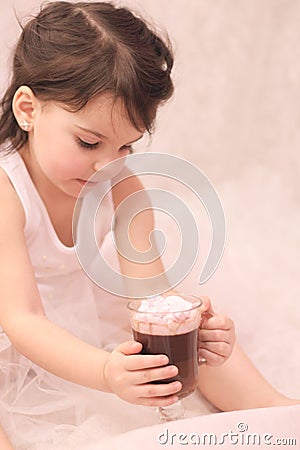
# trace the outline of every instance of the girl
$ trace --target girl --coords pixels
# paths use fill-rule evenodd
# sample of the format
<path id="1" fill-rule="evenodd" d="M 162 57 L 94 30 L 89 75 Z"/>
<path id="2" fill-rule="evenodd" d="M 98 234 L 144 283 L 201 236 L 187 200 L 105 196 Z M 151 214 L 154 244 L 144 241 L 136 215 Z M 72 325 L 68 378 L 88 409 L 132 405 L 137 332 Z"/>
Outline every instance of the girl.
<path id="1" fill-rule="evenodd" d="M 113 344 L 113 329 L 122 332 L 119 318 L 126 310 L 124 301 L 116 304 L 112 314 L 112 305 L 103 303 L 103 292 L 93 285 L 79 265 L 75 254 L 72 232 L 72 219 L 74 207 L 82 189 L 94 173 L 107 163 L 129 154 L 132 144 L 151 131 L 158 107 L 172 96 L 173 89 L 171 74 L 173 59 L 168 44 L 125 8 L 117 8 L 109 3 L 72 3 L 59 1 L 48 4 L 24 28 L 15 50 L 12 79 L 3 98 L 0 122 L 0 142 L 3 146 L 0 174 L 0 321 L 2 329 L 0 345 L 0 393 L 1 421 L 16 446 L 29 448 L 34 442 L 47 441 L 49 430 L 58 424 L 80 423 L 84 414 L 83 398 L 90 392 L 81 386 L 98 391 L 113 393 L 130 403 L 149 406 L 169 405 L 176 401 L 180 383 L 152 384 L 154 380 L 166 379 L 178 372 L 176 367 L 166 365 L 168 361 L 165 355 L 141 356 L 141 344 L 131 341 L 122 342 L 111 352 L 104 350 Z M 202 344 L 198 354 L 208 362 L 202 366 L 199 387 L 205 396 L 219 408 L 225 410 L 283 404 L 293 402 L 274 390 L 255 370 L 236 345 L 229 361 L 234 342 L 234 328 L 231 319 L 214 313 L 207 298 L 203 297 L 203 310 L 208 316 L 199 332 Z M 113 211 L 129 195 L 143 189 L 139 180 L 133 176 L 113 188 L 100 221 L 98 241 L 104 245 Z M 149 247 L 148 237 L 153 228 L 153 218 L 148 209 L 134 221 L 129 234 L 136 248 L 142 251 Z M 135 277 L 153 276 L 164 271 L 159 259 L 142 267 L 119 257 L 122 274 Z"/>

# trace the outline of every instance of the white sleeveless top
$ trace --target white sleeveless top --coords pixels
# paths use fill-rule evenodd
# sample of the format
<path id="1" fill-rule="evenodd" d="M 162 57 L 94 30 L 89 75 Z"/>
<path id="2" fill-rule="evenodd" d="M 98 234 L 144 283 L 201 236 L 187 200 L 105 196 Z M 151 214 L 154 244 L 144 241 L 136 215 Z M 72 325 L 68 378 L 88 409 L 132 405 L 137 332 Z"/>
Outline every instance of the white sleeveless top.
<path id="1" fill-rule="evenodd" d="M 28 249 L 40 295 L 48 318 L 86 341 L 95 345 L 101 345 L 99 323 L 94 321 L 97 317 L 97 310 L 95 306 L 95 287 L 80 266 L 75 251 L 74 247 L 66 247 L 59 239 L 55 231 L 43 202 L 31 179 L 20 153 L 16 152 L 0 160 L 0 165 L 6 172 L 20 199 L 24 209 L 26 220 L 24 231 Z M 101 216 L 101 223 L 97 227 L 99 243 L 102 243 L 110 227 L 113 210 L 111 194 L 106 202 L 105 216 Z"/>

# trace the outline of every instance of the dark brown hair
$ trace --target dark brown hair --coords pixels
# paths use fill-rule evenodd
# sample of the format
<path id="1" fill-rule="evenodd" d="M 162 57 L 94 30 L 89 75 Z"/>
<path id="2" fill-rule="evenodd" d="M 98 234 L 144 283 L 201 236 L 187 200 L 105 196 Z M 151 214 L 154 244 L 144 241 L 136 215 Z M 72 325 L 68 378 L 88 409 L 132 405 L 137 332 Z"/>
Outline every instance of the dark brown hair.
<path id="1" fill-rule="evenodd" d="M 173 63 L 173 59 L 168 40 L 164 40 L 141 19 L 125 8 L 118 8 L 107 2 L 86 3 L 86 2 L 73 3 L 65 1 L 56 1 L 48 4 L 42 8 L 39 14 L 25 25 L 16 46 L 13 62 L 13 70 L 11 82 L 1 102 L 0 131 L 0 144 L 9 141 L 7 150 L 18 149 L 27 141 L 27 134 L 18 126 L 12 111 L 12 101 L 16 90 L 22 85 L 28 85 L 39 99 L 59 102 L 72 111 L 77 111 L 84 107 L 90 99 L 101 93 L 111 92 L 115 99 L 121 98 L 124 103 L 129 119 L 136 128 L 151 131 L 158 106 L 170 98 L 173 92 L 173 84 L 170 76 Z"/>

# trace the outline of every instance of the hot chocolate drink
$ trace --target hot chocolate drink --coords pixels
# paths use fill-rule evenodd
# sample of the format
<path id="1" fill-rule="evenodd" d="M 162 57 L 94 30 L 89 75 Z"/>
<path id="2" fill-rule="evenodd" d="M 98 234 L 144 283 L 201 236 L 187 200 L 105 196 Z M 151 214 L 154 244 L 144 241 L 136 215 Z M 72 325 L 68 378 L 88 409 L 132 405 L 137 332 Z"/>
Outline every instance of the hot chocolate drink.
<path id="1" fill-rule="evenodd" d="M 179 380 L 182 384 L 182 388 L 178 395 L 181 399 L 182 398 L 190 394 L 195 389 L 198 378 L 198 367 L 197 360 L 194 356 L 197 352 L 197 346 L 198 328 L 192 331 L 184 334 L 177 335 L 163 336 L 140 333 L 134 330 L 133 331 L 134 339 L 143 345 L 142 354 L 166 354 L 169 358 L 169 364 L 176 365 L 179 371 L 176 377 L 165 380 L 158 381 L 157 383 L 164 383 Z"/>
<path id="2" fill-rule="evenodd" d="M 169 359 L 169 364 L 176 365 L 179 371 L 176 377 L 165 380 L 158 381 L 157 383 L 165 383 L 177 380 L 182 383 L 182 390 L 177 394 L 181 399 L 193 392 L 196 386 L 198 378 L 198 364 L 197 351 L 198 329 L 201 317 L 199 309 L 201 301 L 194 297 L 189 297 L 189 301 L 177 296 L 171 296 L 167 297 L 157 297 L 141 301 L 135 299 L 137 309 L 131 315 L 131 322 L 134 339 L 143 345 L 142 354 L 166 354 Z"/>

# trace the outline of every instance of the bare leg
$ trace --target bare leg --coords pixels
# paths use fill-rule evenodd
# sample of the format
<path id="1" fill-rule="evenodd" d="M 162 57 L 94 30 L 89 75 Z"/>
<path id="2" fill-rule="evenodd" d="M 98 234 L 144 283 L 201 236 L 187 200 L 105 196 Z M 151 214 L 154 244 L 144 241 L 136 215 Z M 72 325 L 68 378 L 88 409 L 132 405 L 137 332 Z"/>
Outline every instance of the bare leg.
<path id="1" fill-rule="evenodd" d="M 0 428 L 0 449 L 3 450 L 13 450 L 13 448 L 10 443 L 2 428 L 1 429 L 1 425 Z"/>
<path id="2" fill-rule="evenodd" d="M 199 371 L 199 380 L 198 387 L 203 395 L 213 404 L 222 411 L 226 411 L 257 408 L 264 407 L 300 404 L 300 400 L 293 400 L 276 391 L 258 371 L 253 364 L 247 357 L 238 345 L 235 345 L 232 355 L 223 366 L 218 367 L 200 366 Z"/>

